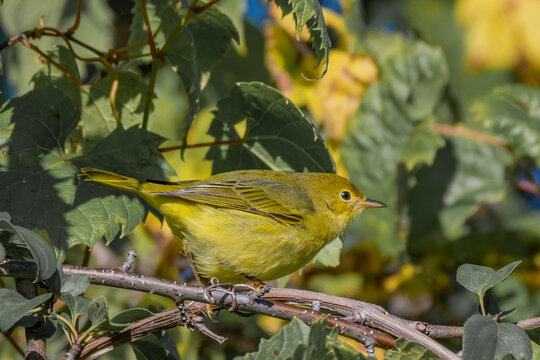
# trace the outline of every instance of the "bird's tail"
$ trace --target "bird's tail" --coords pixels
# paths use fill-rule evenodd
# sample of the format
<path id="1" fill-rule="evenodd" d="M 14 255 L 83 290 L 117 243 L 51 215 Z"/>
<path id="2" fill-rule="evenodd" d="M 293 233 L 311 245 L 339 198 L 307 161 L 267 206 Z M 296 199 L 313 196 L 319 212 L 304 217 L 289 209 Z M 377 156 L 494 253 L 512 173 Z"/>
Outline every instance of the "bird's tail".
<path id="1" fill-rule="evenodd" d="M 138 180 L 106 171 L 98 169 L 92 168 L 81 168 L 81 174 L 78 175 L 80 179 L 91 183 L 100 185 L 112 189 L 126 192 L 137 193 L 139 192 L 140 184 Z"/>

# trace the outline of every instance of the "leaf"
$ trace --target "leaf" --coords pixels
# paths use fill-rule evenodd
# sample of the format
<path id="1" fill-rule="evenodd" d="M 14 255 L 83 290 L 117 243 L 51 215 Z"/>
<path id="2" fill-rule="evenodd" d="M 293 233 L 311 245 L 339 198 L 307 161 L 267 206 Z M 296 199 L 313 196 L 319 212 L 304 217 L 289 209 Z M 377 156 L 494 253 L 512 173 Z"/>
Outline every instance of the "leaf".
<path id="1" fill-rule="evenodd" d="M 69 309 L 73 320 L 75 322 L 81 314 L 87 313 L 91 302 L 91 299 L 85 297 L 80 295 L 79 296 L 75 296 L 70 293 L 64 293 L 59 297 L 65 302 Z"/>
<path id="2" fill-rule="evenodd" d="M 73 207 L 67 215 L 67 221 L 72 231 L 77 233 L 70 241 L 71 246 L 82 243 L 92 247 L 103 235 L 109 243 L 119 233 L 121 237 L 126 235 L 146 217 L 148 205 L 138 198 L 126 195 L 83 182 L 77 185 Z M 164 139 L 157 135 L 146 131 L 135 126 L 127 130 L 117 129 L 105 139 L 97 144 L 86 154 L 76 158 L 71 162 L 79 168 L 84 167 L 95 167 L 113 170 L 127 176 L 133 176 L 143 179 L 163 179 L 174 174 L 173 170 L 157 150 L 158 145 L 162 143 Z"/>
<path id="3" fill-rule="evenodd" d="M 382 66 L 382 75 L 397 103 L 411 120 L 421 120 L 432 113 L 439 101 L 449 79 L 449 73 L 442 49 L 430 46 L 420 41 L 416 41 L 408 45 L 394 56 L 388 59 Z"/>
<path id="4" fill-rule="evenodd" d="M 397 350 L 388 350 L 385 354 L 384 360 L 437 360 L 440 358 L 429 350 L 420 345 L 416 343 L 410 342 L 402 338 L 398 338 L 396 341 L 395 346 Z"/>
<path id="5" fill-rule="evenodd" d="M 134 352 L 137 360 L 162 360 L 176 360 L 177 358 L 170 353 L 163 345 L 148 341 L 145 339 L 143 340 L 139 340 L 131 343 Z"/>
<path id="6" fill-rule="evenodd" d="M 81 89 L 62 72 L 56 67 L 47 62 L 32 78 L 32 82 L 34 83 L 34 89 L 43 89 L 52 86 L 61 91 L 64 95 L 68 96 L 71 100 L 75 109 L 80 109 L 82 100 L 81 99 Z M 68 48 L 62 45 L 56 45 L 53 49 L 48 51 L 47 54 L 49 56 L 67 70 L 76 80 L 81 81 L 78 67 L 75 58 Z"/>
<path id="7" fill-rule="evenodd" d="M 243 356 L 236 357 L 235 360 L 251 360 L 266 359 L 272 357 L 279 357 L 282 359 L 290 359 L 299 348 L 305 349 L 310 330 L 309 326 L 296 318 L 294 318 L 291 322 L 283 327 L 278 333 L 269 339 L 262 339 L 257 352 L 247 354 Z"/>
<path id="8" fill-rule="evenodd" d="M 452 137 L 449 141 L 453 144 L 452 148 L 457 161 L 455 170 L 444 195 L 443 202 L 444 207 L 438 215 L 445 235 L 449 238 L 456 238 L 463 235 L 465 231 L 463 227 L 466 220 L 477 211 L 482 204 L 501 201 L 506 194 L 507 188 L 505 176 L 505 166 L 510 163 L 511 158 L 507 151 L 493 145 L 459 137 Z"/>
<path id="9" fill-rule="evenodd" d="M 6 332 L 18 321 L 26 315 L 30 314 L 34 308 L 44 303 L 51 298 L 52 293 L 48 293 L 37 296 L 31 299 L 27 299 L 16 291 L 4 288 L 0 288 L 0 331 Z"/>
<path id="10" fill-rule="evenodd" d="M 318 0 L 274 0 L 275 4 L 280 7 L 284 16 L 292 12 L 296 23 L 296 36 L 298 41 L 303 27 L 306 26 L 310 35 L 310 38 L 313 42 L 312 47 L 317 57 L 317 68 L 324 60 L 324 69 L 319 78 L 324 76 L 328 67 L 328 56 L 331 45 L 326 26 L 322 10 Z"/>
<path id="11" fill-rule="evenodd" d="M 327 322 L 325 318 L 320 319 L 314 322 L 310 328 L 295 317 L 291 322 L 282 328 L 279 333 L 267 340 L 265 339 L 261 340 L 258 351 L 240 357 L 236 357 L 235 360 L 244 359 L 297 359 L 314 360 L 337 359 L 356 359 L 360 360 L 369 358 L 364 356 L 355 349 L 338 338 L 338 332 L 337 328 L 331 328 L 327 326 Z"/>
<path id="12" fill-rule="evenodd" d="M 414 132 L 412 133 L 408 143 L 401 153 L 400 163 L 401 161 L 409 171 L 415 168 L 415 166 L 422 165 L 432 165 L 435 159 L 436 151 L 443 146 L 445 142 L 441 135 L 435 132 L 430 126 L 431 121 L 426 121 L 416 127 Z"/>
<path id="13" fill-rule="evenodd" d="M 516 157 L 530 156 L 536 163 L 540 163 L 540 90 L 526 85 L 513 84 L 496 88 L 491 93 L 476 101 L 471 107 L 472 116 L 468 122 L 472 126 L 497 137 L 507 143 L 513 150 Z"/>
<path id="14" fill-rule="evenodd" d="M 402 151 L 408 146 L 410 134 L 414 131 L 414 126 L 400 109 L 391 99 L 391 95 L 385 84 L 373 84 L 368 89 L 362 100 L 359 110 L 349 121 L 347 130 L 340 145 L 340 153 L 351 180 L 360 190 L 370 198 L 384 202 L 390 209 L 386 211 L 367 211 L 359 216 L 354 225 L 359 227 L 366 238 L 376 240 L 384 254 L 396 255 L 399 249 L 396 245 L 398 241 L 397 234 L 395 230 L 398 219 L 396 212 L 392 210 L 397 202 L 397 171 Z"/>
<path id="15" fill-rule="evenodd" d="M 228 16 L 216 7 L 210 7 L 202 13 L 193 17 L 187 22 L 186 26 L 192 34 L 195 44 L 198 65 L 201 72 L 209 72 L 218 62 L 223 56 L 231 44 L 233 39 L 237 44 L 239 41 L 239 35 L 234 25 Z"/>
<path id="16" fill-rule="evenodd" d="M 465 323 L 464 327 L 463 350 L 463 360 L 489 359 L 505 359 L 507 354 L 511 354 L 517 359 L 532 359 L 532 350 L 531 343 L 525 331 L 514 324 L 506 323 L 498 323 L 489 317 L 476 314 L 469 318 Z"/>
<path id="17" fill-rule="evenodd" d="M 65 31 L 74 24 L 76 13 L 76 4 L 68 0 L 50 0 L 46 4 L 34 1 L 9 1 L 4 4 L 0 13 L 0 21 L 3 31 L 11 36 L 39 27 L 41 17 L 46 27 L 53 27 Z M 83 6 L 80 25 L 73 35 L 79 40 L 105 52 L 113 46 L 114 33 L 113 20 L 114 14 L 108 4 L 98 1 L 91 1 Z M 49 67 L 41 61 L 36 61 L 37 54 L 30 52 L 22 46 L 12 46 L 6 57 L 5 70 L 9 83 L 14 85 L 18 94 L 22 94 L 31 89 L 31 79 L 41 66 Z M 36 40 L 31 39 L 30 42 L 37 46 L 43 51 L 47 52 L 58 42 L 57 38 L 50 36 L 43 36 Z M 82 47 L 75 46 L 75 50 L 79 56 L 88 57 L 96 55 Z M 19 14 L 26 14 L 22 19 Z"/>
<path id="18" fill-rule="evenodd" d="M 117 129 L 117 122 L 113 114 L 110 101 L 110 92 L 112 81 L 110 74 L 102 78 L 92 85 L 89 91 L 82 94 L 83 102 L 83 108 L 81 118 L 82 126 L 76 130 L 80 132 L 81 144 L 84 149 L 89 149 L 112 132 Z M 119 80 L 116 98 L 116 104 L 117 110 L 124 128 L 129 128 L 135 125 L 142 123 L 147 85 L 139 75 L 125 71 L 117 71 L 118 80 Z"/>
<path id="19" fill-rule="evenodd" d="M 132 308 L 121 312 L 115 316 L 111 319 L 111 323 L 121 324 L 125 324 L 126 326 L 135 321 L 141 320 L 154 315 L 154 313 L 144 308 Z"/>
<path id="20" fill-rule="evenodd" d="M 342 240 L 338 237 L 337 237 L 322 248 L 313 259 L 312 262 L 317 265 L 328 267 L 335 267 L 339 265 L 340 261 L 340 257 L 343 246 Z"/>
<path id="21" fill-rule="evenodd" d="M 155 149 L 164 139 L 156 135 L 135 127 L 127 130 L 119 128 L 97 144 L 84 156 L 68 159 L 64 147 L 67 137 L 78 121 L 78 112 L 74 110 L 71 101 L 57 89 L 49 87 L 45 89 L 34 90 L 5 104 L 0 111 L 0 131 L 10 134 L 0 144 L 5 156 L 0 157 L 0 208 L 9 212 L 15 224 L 23 224 L 28 228 L 46 230 L 54 247 L 63 255 L 70 246 L 82 243 L 91 246 L 104 235 L 109 242 L 119 233 L 124 236 L 139 223 L 146 213 L 141 201 L 130 196 L 115 194 L 88 184 L 78 184 L 76 177 L 78 166 L 91 166 L 116 170 L 128 175 L 160 179 L 173 174 L 172 169 Z"/>
<path id="22" fill-rule="evenodd" d="M 193 123 L 196 114 L 199 110 L 199 100 L 201 93 L 201 83 L 198 59 L 198 55 L 193 35 L 188 27 L 184 27 L 172 43 L 168 50 L 165 58 L 174 70 L 179 76 L 183 84 L 186 95 L 188 98 L 188 110 L 183 122 L 181 133 L 182 143 L 184 146 L 187 141 L 187 134 Z M 174 29 L 168 29 L 164 24 L 164 30 L 167 34 L 172 33 Z M 170 13 L 170 16 L 179 16 L 175 13 Z"/>
<path id="23" fill-rule="evenodd" d="M 3 262 L 4 261 L 6 256 L 6 252 L 5 249 L 1 243 L 0 244 L 0 262 Z"/>
<path id="24" fill-rule="evenodd" d="M 467 289 L 478 294 L 479 296 L 483 297 L 486 291 L 490 289 L 504 280 L 510 275 L 521 262 L 522 261 L 517 261 L 511 263 L 496 271 L 488 267 L 469 264 L 464 264 L 459 267 L 457 271 L 456 281 L 461 285 Z"/>
<path id="25" fill-rule="evenodd" d="M 76 274 L 65 277 L 67 278 L 63 279 L 60 292 L 64 294 L 68 293 L 74 296 L 80 295 L 85 292 L 88 288 L 90 284 L 90 279 L 88 275 L 79 274 Z"/>
<path id="26" fill-rule="evenodd" d="M 128 46 L 132 46 L 145 43 L 146 45 L 132 48 L 129 52 L 131 56 L 136 55 L 147 54 L 150 52 L 148 44 L 148 37 L 146 28 L 141 9 L 140 2 L 135 2 L 132 11 L 133 17 L 130 24 L 130 36 L 128 40 Z M 169 24 L 168 21 L 174 20 L 173 16 L 162 19 L 163 14 L 174 11 L 168 0 L 145 0 L 146 10 L 152 33 L 156 33 L 156 30 L 161 26 L 175 26 L 175 24 Z M 136 66 L 145 63 L 151 63 L 153 59 L 149 56 L 141 58 L 129 61 L 128 66 Z M 155 43 L 159 47 L 164 45 L 166 38 L 163 31 L 159 31 L 154 39 Z M 162 20 L 165 20 L 166 22 L 162 24 Z"/>
<path id="27" fill-rule="evenodd" d="M 88 307 L 88 318 L 92 325 L 90 329 L 95 330 L 99 328 L 104 325 L 108 324 L 109 320 L 108 308 L 105 297 L 101 296 L 97 298 L 92 299 Z"/>
<path id="28" fill-rule="evenodd" d="M 323 140 L 318 134 L 314 126 L 297 107 L 278 91 L 262 83 L 236 83 L 231 90 L 228 98 L 219 101 L 217 110 L 209 130 L 209 134 L 215 137 L 215 141 L 224 141 L 237 140 L 242 144 L 216 146 L 210 149 L 207 154 L 206 158 L 213 161 L 213 173 L 242 169 L 258 169 L 263 168 L 279 170 L 303 172 L 307 171 L 318 172 L 335 172 L 334 164 L 330 154 Z M 235 127 L 240 125 L 245 120 L 245 134 L 241 137 Z"/>
<path id="29" fill-rule="evenodd" d="M 50 278 L 56 270 L 57 261 L 55 252 L 49 243 L 33 232 L 25 228 L 14 225 L 7 220 L 0 218 L 0 230 L 6 230 L 16 235 L 20 241 L 24 242 L 30 251 L 36 263 L 37 271 L 35 281 L 41 281 Z"/>

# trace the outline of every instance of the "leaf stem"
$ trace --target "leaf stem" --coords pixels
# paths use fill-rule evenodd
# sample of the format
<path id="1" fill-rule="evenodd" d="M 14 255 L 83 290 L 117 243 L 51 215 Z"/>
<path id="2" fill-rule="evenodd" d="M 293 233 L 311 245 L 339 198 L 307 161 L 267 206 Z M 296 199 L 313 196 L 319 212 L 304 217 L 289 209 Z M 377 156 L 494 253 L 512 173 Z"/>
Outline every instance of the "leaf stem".
<path id="1" fill-rule="evenodd" d="M 70 345 L 77 342 L 79 339 L 79 335 L 77 331 L 71 322 L 70 322 L 65 318 L 59 314 L 57 312 L 56 317 L 68 326 L 68 327 L 72 333 L 73 337 L 72 339 L 68 339 L 70 343 Z"/>
<path id="2" fill-rule="evenodd" d="M 170 151 L 179 150 L 183 148 L 189 149 L 190 148 L 195 148 L 212 146 L 229 145 L 236 145 L 245 143 L 245 139 L 243 138 L 241 139 L 222 141 L 208 142 L 204 143 L 192 144 L 184 145 L 186 146 L 178 145 L 169 147 L 159 148 L 158 151 L 162 153 Z"/>
<path id="3" fill-rule="evenodd" d="M 143 129 L 147 129 L 148 125 L 149 118 L 153 97 L 155 84 L 158 70 L 162 62 L 162 59 L 153 56 L 151 74 L 150 73 L 149 83 L 146 91 L 145 98 L 146 96 L 143 118 L 142 125 L 141 125 Z"/>
<path id="4" fill-rule="evenodd" d="M 158 51 L 156 47 L 148 15 L 145 3 L 145 0 L 140 0 L 141 11 L 146 30 L 147 32 L 148 42 L 152 55 L 152 56 L 156 57 L 159 56 Z"/>
<path id="5" fill-rule="evenodd" d="M 72 35 L 77 29 L 79 27 L 82 9 L 82 0 L 78 0 L 78 4 L 76 16 L 74 24 L 66 31 L 66 34 Z"/>
<path id="6" fill-rule="evenodd" d="M 436 132 L 443 134 L 455 136 L 458 136 L 491 144 L 497 146 L 506 150 L 513 155 L 513 151 L 512 147 L 502 140 L 496 137 L 465 128 L 466 127 L 448 125 L 444 124 L 436 124 L 431 127 Z"/>
<path id="7" fill-rule="evenodd" d="M 479 301 L 482 315 L 484 315 L 485 317 L 486 313 L 483 299 L 483 296 L 480 294 L 478 294 L 479 298 Z"/>
<path id="8" fill-rule="evenodd" d="M 208 3 L 201 6 L 196 7 L 194 11 L 195 11 L 195 13 L 199 14 L 203 12 L 220 1 L 221 0 L 213 0 L 209 2 Z"/>
<path id="9" fill-rule="evenodd" d="M 80 88 L 82 87 L 81 82 L 77 79 L 66 69 L 55 61 L 49 56 L 42 51 L 40 49 L 29 42 L 27 36 L 24 34 L 20 34 L 20 41 L 22 45 L 36 52 L 45 59 L 51 64 L 57 68 L 62 72 L 73 82 Z"/>

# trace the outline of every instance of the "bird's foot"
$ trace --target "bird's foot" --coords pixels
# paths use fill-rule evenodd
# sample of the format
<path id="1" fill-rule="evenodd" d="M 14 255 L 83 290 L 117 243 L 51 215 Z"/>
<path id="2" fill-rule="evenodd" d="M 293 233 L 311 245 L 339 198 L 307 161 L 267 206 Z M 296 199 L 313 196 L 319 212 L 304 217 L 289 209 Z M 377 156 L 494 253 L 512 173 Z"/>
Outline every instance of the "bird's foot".
<path id="1" fill-rule="evenodd" d="M 269 291 L 271 287 L 259 281 L 254 287 L 248 284 L 242 284 L 220 283 L 217 278 L 210 279 L 211 285 L 205 288 L 203 298 L 210 303 L 215 304 L 215 299 L 212 295 L 212 292 L 217 291 L 231 296 L 231 304 L 227 311 L 232 312 L 236 311 L 238 306 L 237 297 L 237 293 L 242 292 L 250 292 L 249 296 L 249 300 L 251 303 L 260 298 Z"/>

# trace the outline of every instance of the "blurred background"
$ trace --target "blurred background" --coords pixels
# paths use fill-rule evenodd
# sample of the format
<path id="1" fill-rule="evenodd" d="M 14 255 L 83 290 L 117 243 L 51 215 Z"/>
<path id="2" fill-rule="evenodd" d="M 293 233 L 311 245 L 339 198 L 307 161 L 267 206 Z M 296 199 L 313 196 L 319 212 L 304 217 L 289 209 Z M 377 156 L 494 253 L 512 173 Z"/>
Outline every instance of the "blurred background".
<path id="1" fill-rule="evenodd" d="M 338 174 L 350 177 L 368 196 L 389 204 L 389 210 L 362 215 L 342 237 L 343 246 L 339 263 L 313 264 L 292 275 L 287 285 L 380 304 L 397 316 L 434 323 L 460 325 L 477 310 L 477 299 L 455 282 L 455 273 L 460 264 L 471 263 L 498 268 L 516 260 L 523 260 L 515 274 L 492 291 L 501 309 L 517 308 L 507 320 L 514 321 L 538 315 L 540 301 L 540 172 L 532 158 L 525 156 L 516 157 L 499 147 L 445 135 L 444 131 L 434 131 L 433 124 L 460 125 L 482 131 L 475 120 L 496 110 L 492 94 L 500 86 L 522 83 L 536 88 L 540 82 L 540 3 L 534 0 L 423 0 L 321 1 L 332 44 L 327 74 L 319 81 L 310 81 L 320 73 L 304 32 L 296 42 L 294 19 L 262 0 L 223 0 L 217 5 L 230 16 L 241 35 L 241 43 L 231 47 L 206 81 L 201 101 L 201 110 L 189 134 L 189 144 L 213 141 L 207 132 L 217 100 L 226 96 L 234 81 L 261 81 L 278 88 L 315 121 L 335 159 Z M 192 275 L 171 232 L 152 215 L 131 234 L 108 245 L 100 241 L 91 252 L 89 266 L 111 268 L 121 265 L 129 249 L 137 250 L 136 272 L 171 279 L 190 279 Z M 228 359 L 257 349 L 259 340 L 275 334 L 285 322 L 261 316 L 243 318 L 222 312 L 210 326 L 217 333 L 230 339 L 221 346 L 201 334 L 178 328 L 161 335 L 169 339 L 169 348 L 183 359 Z M 80 35 L 101 48 L 126 46 L 134 1 L 123 0 L 97 1 L 85 2 L 85 22 L 81 23 Z M 150 130 L 170 139 L 163 146 L 178 144 L 187 106 L 185 91 L 164 68 L 157 77 L 155 108 Z M 413 73 L 399 70 L 408 58 L 417 62 L 418 71 L 436 68 L 435 82 L 440 81 L 434 103 L 428 106 L 429 93 L 419 93 L 406 125 L 402 117 L 393 115 L 380 84 L 387 84 L 399 94 L 398 75 Z M 20 46 L 3 50 L 0 103 L 32 88 L 32 76 L 40 67 L 34 53 Z M 143 307 L 155 310 L 175 306 L 171 301 L 150 295 L 91 286 L 86 296 L 106 295 L 112 313 L 131 307 Z M 205 177 L 211 174 L 211 162 L 205 159 L 207 148 L 187 149 L 183 161 L 176 150 L 165 154 L 181 180 Z M 0 44 L 8 37 L 39 25 L 40 8 L 19 17 L 8 16 L 16 5 L 8 0 L 0 8 Z M 61 29 L 72 22 L 76 3 L 53 2 L 64 10 L 53 19 Z M 100 71 L 94 64 L 79 69 L 85 82 L 90 84 Z M 131 349 L 119 348 L 102 359 L 134 359 Z M 80 264 L 86 250 L 81 247 L 70 251 L 67 263 Z M 13 349 L 0 338 L 0 359 L 16 358 Z M 401 145 L 400 136 L 411 123 L 419 136 Z M 49 353 L 58 355 L 65 345 L 60 336 L 49 344 Z M 526 111 L 540 123 L 540 104 L 532 105 Z M 53 47 L 54 40 L 45 38 L 39 41 L 40 48 Z M 149 70 L 143 64 L 134 70 L 145 76 Z M 427 106 L 429 111 L 419 117 L 412 113 Z M 421 56 L 423 43 L 430 47 L 425 58 Z M 446 342 L 448 346 L 459 349 L 459 342 Z M 352 346 L 362 349 L 356 342 L 347 340 Z"/>

